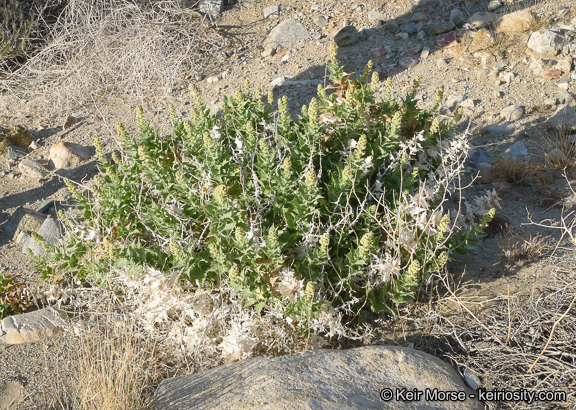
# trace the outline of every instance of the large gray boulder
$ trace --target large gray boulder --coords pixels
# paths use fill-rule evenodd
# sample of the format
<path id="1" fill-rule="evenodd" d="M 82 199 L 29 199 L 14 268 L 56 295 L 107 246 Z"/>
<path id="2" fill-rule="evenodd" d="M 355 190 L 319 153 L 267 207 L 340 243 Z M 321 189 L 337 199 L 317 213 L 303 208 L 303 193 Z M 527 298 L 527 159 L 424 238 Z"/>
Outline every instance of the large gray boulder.
<path id="1" fill-rule="evenodd" d="M 466 387 L 459 374 L 449 365 L 438 358 L 416 350 L 394 346 L 370 346 L 347 350 L 320 350 L 304 352 L 296 355 L 270 358 L 258 357 L 228 364 L 202 372 L 165 380 L 159 386 L 153 403 L 157 410 L 196 409 L 362 409 L 368 408 L 405 409 L 484 409 L 483 405 L 475 399 L 472 390 Z M 433 401 L 425 397 L 427 388 L 441 392 L 464 392 L 466 399 L 462 401 Z M 415 390 L 423 392 L 420 400 L 408 401 L 396 400 L 401 396 Z M 392 399 L 387 401 L 381 400 L 381 393 L 385 397 L 392 392 Z"/>

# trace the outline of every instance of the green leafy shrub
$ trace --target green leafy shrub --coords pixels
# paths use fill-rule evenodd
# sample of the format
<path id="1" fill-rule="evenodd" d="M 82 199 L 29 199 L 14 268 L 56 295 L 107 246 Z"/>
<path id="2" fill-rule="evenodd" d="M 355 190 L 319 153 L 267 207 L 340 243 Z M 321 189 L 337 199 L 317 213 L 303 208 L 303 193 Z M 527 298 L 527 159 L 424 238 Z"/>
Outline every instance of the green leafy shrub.
<path id="1" fill-rule="evenodd" d="M 143 109 L 137 108 L 138 138 L 130 137 L 122 124 L 118 128 L 124 151 L 107 160 L 99 142 L 95 141 L 102 168 L 92 191 L 95 201 L 82 194 L 74 184 L 68 183 L 86 218 L 81 226 L 62 218 L 72 233 L 66 246 L 54 250 L 51 262 L 42 266 L 45 277 L 64 272 L 106 283 L 110 271 L 138 274 L 151 267 L 208 289 L 229 286 L 243 295 L 244 304 L 259 310 L 278 308 L 305 327 L 331 306 L 352 315 L 367 305 L 374 311 L 395 311 L 397 305 L 411 301 L 420 284 L 434 273 L 441 273 L 454 251 L 463 252 L 475 242 L 494 213 L 483 201 L 483 211 L 460 215 L 445 208 L 448 194 L 460 174 L 467 146 L 464 136 L 449 137 L 458 118 L 446 125 L 433 116 L 443 94 L 440 90 L 436 104 L 429 110 L 418 109 L 415 99 L 418 82 L 404 100 L 396 101 L 391 96 L 391 82 L 387 81 L 387 96 L 377 103 L 375 94 L 379 81 L 369 62 L 363 75 L 354 80 L 340 67 L 333 48 L 330 65 L 331 95 L 322 86 L 296 122 L 289 116 L 286 96 L 278 100 L 278 113 L 273 113 L 271 93 L 266 104 L 259 89 L 253 95 L 248 84 L 233 96 L 226 96 L 220 117 L 210 114 L 195 87 L 191 87 L 194 103 L 190 119 L 180 120 L 171 106 L 173 133 L 163 137 L 145 122 Z"/>

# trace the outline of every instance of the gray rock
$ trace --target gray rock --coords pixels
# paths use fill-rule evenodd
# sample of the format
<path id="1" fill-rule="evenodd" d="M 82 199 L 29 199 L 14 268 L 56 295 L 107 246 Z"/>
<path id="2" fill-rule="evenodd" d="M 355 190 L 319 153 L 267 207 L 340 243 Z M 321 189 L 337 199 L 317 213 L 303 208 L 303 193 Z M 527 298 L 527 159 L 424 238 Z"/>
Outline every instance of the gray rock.
<path id="1" fill-rule="evenodd" d="M 416 23 L 412 22 L 408 22 L 410 23 L 402 24 L 400 27 L 401 30 L 408 33 L 409 34 L 416 34 L 418 29 Z"/>
<path id="2" fill-rule="evenodd" d="M 572 106 L 567 105 L 565 106 L 560 106 L 556 111 L 547 121 L 550 125 L 558 129 L 565 130 L 571 130 L 576 129 L 576 109 Z"/>
<path id="3" fill-rule="evenodd" d="M 40 228 L 37 233 L 45 240 L 48 245 L 56 245 L 62 236 L 59 223 L 57 220 L 49 216 L 44 222 Z M 35 255 L 40 255 L 44 253 L 43 247 L 39 244 L 31 237 L 26 241 L 22 251 L 26 253 L 29 248 Z"/>
<path id="4" fill-rule="evenodd" d="M 0 324 L 0 339 L 9 344 L 19 344 L 39 341 L 50 337 L 59 332 L 63 331 L 65 325 L 64 318 L 58 311 L 51 307 L 48 307 L 43 309 L 27 313 L 12 316 L 4 318 Z"/>
<path id="5" fill-rule="evenodd" d="M 543 55 L 554 56 L 558 54 L 563 47 L 569 41 L 568 37 L 555 31 L 547 29 L 543 29 L 533 33 L 530 37 L 527 45 L 530 49 Z"/>
<path id="6" fill-rule="evenodd" d="M 479 150 L 475 150 L 473 154 L 469 157 L 468 161 L 470 165 L 470 166 L 475 167 L 477 168 L 480 164 L 489 163 L 491 160 L 488 156 L 481 151 Z"/>
<path id="7" fill-rule="evenodd" d="M 313 20 L 314 24 L 320 27 L 324 27 L 324 26 L 328 25 L 328 20 L 323 16 L 315 16 Z"/>
<path id="8" fill-rule="evenodd" d="M 466 19 L 463 12 L 460 10 L 456 8 L 456 9 L 451 10 L 449 20 L 453 23 L 455 27 L 459 28 L 463 26 L 466 22 Z"/>
<path id="9" fill-rule="evenodd" d="M 418 60 L 414 58 L 410 57 L 403 57 L 401 58 L 400 58 L 398 64 L 399 62 L 400 67 L 405 68 L 410 68 L 414 66 L 418 63 Z"/>
<path id="10" fill-rule="evenodd" d="M 384 14 L 377 10 L 371 10 L 368 14 L 368 20 L 372 23 L 374 23 L 380 21 L 386 20 L 386 16 Z"/>
<path id="11" fill-rule="evenodd" d="M 268 35 L 264 42 L 264 48 L 281 46 L 288 47 L 293 45 L 301 41 L 307 40 L 310 36 L 307 30 L 301 23 L 294 19 L 287 19 L 278 24 Z"/>
<path id="12" fill-rule="evenodd" d="M 495 23 L 498 17 L 497 17 L 496 13 L 484 12 L 477 12 L 471 16 L 468 20 L 468 22 L 472 28 L 476 29 L 480 28 L 484 28 Z"/>
<path id="13" fill-rule="evenodd" d="M 454 23 L 450 22 L 442 21 L 438 22 L 434 22 L 429 25 L 430 30 L 432 34 L 437 35 L 443 34 L 448 32 L 454 28 Z"/>
<path id="14" fill-rule="evenodd" d="M 16 381 L 4 381 L 0 386 L 0 409 L 14 409 L 18 407 L 24 399 L 26 391 L 23 385 Z"/>
<path id="15" fill-rule="evenodd" d="M 37 232 L 41 227 L 47 217 L 45 214 L 29 209 L 23 207 L 19 207 L 14 212 L 4 226 L 4 232 L 10 239 L 15 240 L 21 231 L 30 232 Z"/>
<path id="16" fill-rule="evenodd" d="M 19 163 L 18 168 L 23 175 L 30 178 L 35 179 L 41 179 L 45 178 L 49 175 L 49 171 L 44 168 L 41 164 L 34 160 L 27 158 L 25 158 Z"/>
<path id="17" fill-rule="evenodd" d="M 349 46 L 355 44 L 360 40 L 360 36 L 357 30 L 354 26 L 346 26 L 339 30 L 338 32 L 334 37 L 334 42 L 340 47 Z"/>
<path id="18" fill-rule="evenodd" d="M 198 8 L 201 13 L 213 16 L 216 16 L 223 12 L 224 6 L 224 0 L 200 0 L 198 4 Z"/>
<path id="19" fill-rule="evenodd" d="M 494 11 L 501 7 L 502 5 L 502 3 L 498 0 L 491 0 L 488 5 L 487 8 L 488 11 Z"/>
<path id="20" fill-rule="evenodd" d="M 480 177 L 483 179 L 487 180 L 492 178 L 493 176 L 493 171 L 494 167 L 492 164 L 486 163 L 482 163 L 478 165 L 478 169 Z"/>
<path id="21" fill-rule="evenodd" d="M 517 161 L 524 159 L 528 156 L 528 151 L 525 145 L 522 141 L 518 141 L 506 149 L 502 155 L 503 158 L 508 158 Z"/>
<path id="22" fill-rule="evenodd" d="M 446 100 L 446 107 L 451 108 L 453 108 L 458 105 L 462 103 L 467 97 L 463 95 L 450 95 Z"/>
<path id="23" fill-rule="evenodd" d="M 566 154 L 558 148 L 555 148 L 546 153 L 546 157 L 549 162 L 556 163 L 562 161 L 566 159 Z"/>
<path id="24" fill-rule="evenodd" d="M 8 158 L 12 160 L 15 160 L 23 158 L 28 154 L 28 150 L 25 148 L 18 146 L 9 146 L 8 149 Z"/>
<path id="25" fill-rule="evenodd" d="M 503 124 L 501 125 L 496 125 L 488 126 L 487 129 L 487 133 L 491 136 L 497 137 L 498 136 L 506 136 L 510 135 L 515 131 L 515 127 L 514 124 Z"/>
<path id="26" fill-rule="evenodd" d="M 264 18 L 276 18 L 280 16 L 280 6 L 278 5 L 274 5 L 267 7 L 262 10 Z"/>
<path id="27" fill-rule="evenodd" d="M 563 105 L 572 105 L 575 100 L 575 97 L 573 93 L 566 91 L 562 91 L 558 96 L 558 101 Z"/>
<path id="28" fill-rule="evenodd" d="M 391 33 L 394 34 L 398 33 L 400 30 L 400 28 L 398 24 L 392 21 L 388 21 L 384 24 L 384 28 Z"/>
<path id="29" fill-rule="evenodd" d="M 510 122 L 518 121 L 519 120 L 524 116 L 525 112 L 525 106 L 511 105 L 502 110 L 500 113 L 500 117 L 505 121 Z"/>
<path id="30" fill-rule="evenodd" d="M 36 211 L 42 214 L 46 214 L 47 215 L 55 205 L 55 201 L 53 200 L 45 200 L 40 206 Z"/>
<path id="31" fill-rule="evenodd" d="M 484 409 L 483 404 L 469 396 L 472 392 L 453 368 L 438 358 L 413 349 L 395 346 L 369 346 L 346 350 L 320 350 L 304 352 L 296 355 L 270 358 L 258 357 L 224 365 L 202 372 L 165 380 L 159 385 L 154 400 L 156 410 L 217 409 L 350 409 L 384 408 L 391 409 L 422 408 L 449 409 Z M 423 391 L 428 388 L 443 391 L 464 391 L 466 398 L 464 402 L 451 402 L 427 401 L 424 397 L 416 404 L 393 400 L 382 402 L 379 391 L 388 388 L 393 394 L 398 389 Z"/>

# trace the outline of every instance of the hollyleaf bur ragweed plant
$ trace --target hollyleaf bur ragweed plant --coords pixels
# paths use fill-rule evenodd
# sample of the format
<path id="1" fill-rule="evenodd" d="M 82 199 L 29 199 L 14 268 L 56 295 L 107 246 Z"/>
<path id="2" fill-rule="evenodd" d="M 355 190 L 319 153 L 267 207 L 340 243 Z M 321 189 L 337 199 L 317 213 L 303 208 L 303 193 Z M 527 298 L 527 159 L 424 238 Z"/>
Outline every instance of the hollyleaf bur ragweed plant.
<path id="1" fill-rule="evenodd" d="M 386 83 L 386 97 L 380 102 L 374 97 L 380 81 L 370 62 L 362 75 L 355 79 L 343 71 L 333 46 L 328 70 L 332 86 L 318 88 L 318 98 L 312 99 L 295 122 L 289 114 L 286 96 L 279 99 L 277 113 L 272 110 L 273 95 L 269 94 L 267 105 L 260 90 L 252 94 L 248 82 L 232 96 L 226 96 L 220 118 L 209 113 L 196 87 L 190 87 L 194 104 L 189 119 L 180 120 L 171 106 L 173 132 L 163 138 L 146 123 L 141 107 L 137 111 L 138 137 L 130 137 L 122 125 L 117 128 L 124 149 L 110 161 L 103 155 L 101 145 L 96 141 L 101 167 L 90 200 L 69 185 L 86 218 L 66 246 L 55 251 L 48 275 L 64 271 L 105 281 L 111 268 L 127 268 L 134 275 L 150 267 L 209 290 L 228 286 L 243 296 L 243 305 L 278 312 L 305 329 L 313 328 L 320 318 L 335 310 L 351 318 L 366 306 L 377 312 L 394 311 L 398 305 L 411 301 L 421 283 L 435 273 L 441 273 L 455 251 L 463 252 L 476 242 L 495 211 L 489 206 L 496 198 L 482 199 L 482 210 L 469 206 L 465 216 L 447 206 L 449 193 L 455 189 L 467 150 L 466 135 L 450 136 L 460 114 L 448 125 L 433 115 L 442 97 L 442 88 L 435 105 L 427 110 L 419 109 L 415 97 L 419 82 L 403 100 L 392 99 L 390 78 Z"/>

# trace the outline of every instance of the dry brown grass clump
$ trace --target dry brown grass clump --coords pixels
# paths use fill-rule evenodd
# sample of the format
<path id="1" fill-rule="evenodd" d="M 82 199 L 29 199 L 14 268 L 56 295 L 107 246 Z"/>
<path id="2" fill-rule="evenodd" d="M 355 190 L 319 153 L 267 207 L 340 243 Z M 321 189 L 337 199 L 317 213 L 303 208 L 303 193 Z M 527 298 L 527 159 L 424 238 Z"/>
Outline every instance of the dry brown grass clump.
<path id="1" fill-rule="evenodd" d="M 515 185 L 533 185 L 538 188 L 542 188 L 545 186 L 549 176 L 544 168 L 528 160 L 517 160 L 507 157 L 500 157 L 491 163 L 495 166 L 490 170 L 495 179 L 499 179 Z"/>
<path id="2" fill-rule="evenodd" d="M 504 254 L 509 260 L 517 262 L 531 262 L 549 253 L 553 248 L 550 244 L 549 238 L 540 235 L 530 236 L 523 233 L 519 233 L 509 229 L 505 234 L 501 247 Z"/>
<path id="3" fill-rule="evenodd" d="M 126 98 L 134 97 L 149 98 L 176 86 L 197 73 L 200 66 L 211 57 L 226 41 L 201 15 L 192 9 L 183 7 L 178 0 L 168 0 L 147 5 L 119 0 L 70 0 L 51 30 L 44 47 L 23 66 L 0 83 L 0 91 L 8 91 L 28 101 L 41 94 L 46 103 L 46 109 L 61 110 L 106 99 L 112 96 Z"/>
<path id="4" fill-rule="evenodd" d="M 540 129 L 539 138 L 544 142 L 543 146 L 545 162 L 547 167 L 554 170 L 565 169 L 572 172 L 576 171 L 576 134 L 566 129 L 559 129 L 549 126 Z"/>
<path id="5" fill-rule="evenodd" d="M 120 322 L 111 314 L 103 319 L 102 327 L 89 330 L 80 337 L 80 349 L 78 353 L 78 363 L 79 373 L 75 391 L 72 396 L 72 407 L 76 409 L 141 409 L 147 406 L 152 396 L 152 387 L 160 376 L 159 371 L 155 368 L 156 360 L 156 347 L 152 339 L 138 338 L 135 324 Z"/>

